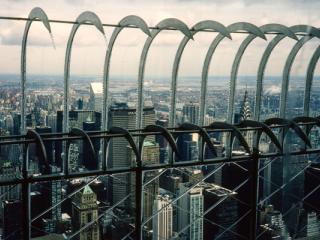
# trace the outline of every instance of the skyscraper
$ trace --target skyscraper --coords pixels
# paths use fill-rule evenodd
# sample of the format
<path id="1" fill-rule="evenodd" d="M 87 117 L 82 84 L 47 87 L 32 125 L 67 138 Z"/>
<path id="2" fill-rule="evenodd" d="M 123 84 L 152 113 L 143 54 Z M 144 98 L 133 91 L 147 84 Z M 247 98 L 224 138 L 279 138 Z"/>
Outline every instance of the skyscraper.
<path id="1" fill-rule="evenodd" d="M 238 217 L 238 207 L 237 200 L 233 199 L 232 197 L 237 195 L 237 193 L 230 190 L 214 184 L 205 184 L 203 193 L 204 197 L 204 212 L 209 211 L 205 216 L 206 220 L 204 224 L 204 238 L 209 240 L 213 239 L 218 238 L 222 240 L 228 240 L 237 239 L 236 235 L 229 231 L 224 231 L 237 221 Z M 220 204 L 213 209 L 210 208 L 213 206 L 219 201 L 223 200 Z M 230 229 L 234 232 L 237 231 L 233 228 Z"/>
<path id="2" fill-rule="evenodd" d="M 69 112 L 69 125 L 70 129 L 73 128 L 78 128 L 83 129 L 83 123 L 86 122 L 94 122 L 95 124 L 95 129 L 100 129 L 101 125 L 101 113 L 99 112 L 88 110 L 72 110 L 70 111 Z M 62 167 L 62 156 L 61 158 L 62 150 L 62 142 L 56 142 L 55 145 L 55 153 L 56 165 L 60 167 Z M 83 146 L 81 143 L 77 144 L 71 143 L 70 145 L 69 154 L 69 158 L 70 160 L 70 155 L 76 156 L 77 155 L 82 156 L 83 150 L 82 152 Z M 57 114 L 57 132 L 62 132 L 63 115 L 63 111 L 58 111 Z M 70 168 L 73 163 L 74 167 L 78 167 L 79 165 L 83 163 L 83 159 L 80 159 L 80 163 L 79 161 L 78 163 L 79 159 L 73 158 L 73 162 L 70 166 Z"/>
<path id="3" fill-rule="evenodd" d="M 86 225 L 90 223 L 90 226 L 82 230 L 76 237 L 77 240 L 99 240 L 100 238 L 98 219 L 98 211 L 97 196 L 88 185 L 76 194 L 73 200 L 72 205 L 72 219 L 73 231 L 75 232 Z"/>
<path id="4" fill-rule="evenodd" d="M 173 209 L 171 204 L 169 203 L 172 201 L 171 197 L 167 194 L 159 194 L 154 201 L 154 205 L 153 212 L 154 215 L 153 220 L 153 240 L 163 240 L 170 239 L 173 235 Z"/>
<path id="5" fill-rule="evenodd" d="M 155 199 L 158 194 L 159 186 L 159 180 L 160 179 L 156 178 L 157 172 L 153 171 L 148 171 L 143 174 L 143 183 L 149 183 L 145 185 L 143 191 L 143 217 L 145 220 L 151 217 L 152 216 L 153 208 L 153 204 Z M 144 142 L 143 149 L 143 154 L 142 159 L 143 165 L 147 165 L 160 163 L 159 162 L 159 147 L 156 143 L 152 141 L 147 140 Z M 145 226 L 150 230 L 152 229 L 152 218 L 151 220 L 147 222 Z"/>
<path id="6" fill-rule="evenodd" d="M 123 138 L 114 138 L 110 143 L 108 150 L 108 167 L 112 168 L 125 167 L 131 166 L 132 153 L 128 145 L 127 141 Z M 110 107 L 109 112 L 109 119 L 108 126 L 110 127 L 114 126 L 121 127 L 127 129 L 135 129 L 136 125 L 136 109 L 129 108 L 126 103 L 116 103 Z M 131 179 L 131 174 L 128 173 L 126 174 L 117 175 L 116 178 L 109 179 L 110 181 L 112 192 L 112 197 L 111 202 L 115 204 L 122 200 L 129 194 L 130 194 L 131 188 L 127 183 L 129 183 Z M 143 126 L 149 125 L 155 123 L 155 112 L 153 107 L 148 108 L 144 108 L 143 119 Z M 129 198 L 126 204 L 125 201 L 119 205 L 123 207 L 126 205 L 131 205 Z M 154 140 L 154 137 L 149 137 L 148 140 Z"/>
<path id="7" fill-rule="evenodd" d="M 190 187 L 193 185 L 189 182 L 185 183 L 180 183 L 178 192 L 179 196 L 183 195 L 178 201 L 178 221 L 179 239 L 198 240 L 203 240 L 203 214 L 204 210 L 203 197 L 203 188 L 199 186 L 193 187 L 190 191 Z"/>
<path id="8" fill-rule="evenodd" d="M 195 103 L 188 103 L 183 106 L 182 114 L 183 113 L 184 122 L 190 122 L 190 123 L 198 125 L 199 121 L 199 104 Z"/>
<path id="9" fill-rule="evenodd" d="M 94 82 L 90 83 L 90 101 L 89 99 L 90 105 L 90 110 L 93 110 L 101 113 L 102 112 L 103 102 L 103 84 L 100 82 Z"/>

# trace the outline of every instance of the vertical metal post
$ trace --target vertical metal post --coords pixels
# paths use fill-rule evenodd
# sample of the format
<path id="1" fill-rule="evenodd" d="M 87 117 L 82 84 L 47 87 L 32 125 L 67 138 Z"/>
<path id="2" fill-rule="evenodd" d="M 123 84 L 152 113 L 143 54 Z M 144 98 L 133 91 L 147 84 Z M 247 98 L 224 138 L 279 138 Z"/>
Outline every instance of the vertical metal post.
<path id="1" fill-rule="evenodd" d="M 253 147 L 252 162 L 253 160 L 252 173 L 252 185 L 251 208 L 251 219 L 250 240 L 255 240 L 256 238 L 257 229 L 258 209 L 258 203 L 259 183 L 259 151 L 257 147 Z"/>
<path id="2" fill-rule="evenodd" d="M 136 215 L 136 238 L 137 240 L 141 240 L 142 238 L 142 196 L 142 184 L 143 184 L 142 180 L 142 176 L 141 161 L 140 164 L 138 162 L 137 170 L 135 171 L 136 177 L 136 183 L 135 192 L 136 196 L 135 197 Z"/>
<path id="3" fill-rule="evenodd" d="M 28 183 L 28 147 L 29 146 L 25 145 L 23 151 L 23 163 L 22 174 L 23 178 L 22 189 L 22 228 L 23 239 L 27 240 L 31 239 L 31 234 L 30 229 L 31 223 L 30 202 L 30 183 Z"/>

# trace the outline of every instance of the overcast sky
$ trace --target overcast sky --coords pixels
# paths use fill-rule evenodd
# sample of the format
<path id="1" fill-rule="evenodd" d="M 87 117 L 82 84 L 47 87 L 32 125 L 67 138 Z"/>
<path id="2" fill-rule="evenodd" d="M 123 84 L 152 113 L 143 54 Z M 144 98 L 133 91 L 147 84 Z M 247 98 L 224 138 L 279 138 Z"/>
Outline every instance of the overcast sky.
<path id="1" fill-rule="evenodd" d="M 124 17 L 131 14 L 137 15 L 143 18 L 149 26 L 153 26 L 163 19 L 170 17 L 178 18 L 186 23 L 189 27 L 202 20 L 214 20 L 226 25 L 239 21 L 246 21 L 260 26 L 267 23 L 279 23 L 289 26 L 300 24 L 309 24 L 316 27 L 320 27 L 320 19 L 319 15 L 320 5 L 320 0 L 276 0 L 272 1 L 262 0 L 244 0 L 240 1 L 232 0 L 139 0 L 56 0 L 52 1 L 28 0 L 1 0 L 0 16 L 27 17 L 32 7 L 41 7 L 47 14 L 49 19 L 74 20 L 83 11 L 89 10 L 94 12 L 101 18 L 102 22 L 116 24 Z M 63 74 L 65 48 L 71 25 L 52 24 L 52 30 L 56 48 L 53 48 L 48 34 L 40 23 L 35 23 L 30 30 L 27 64 L 28 73 L 53 74 Z M 80 31 L 75 40 L 71 68 L 71 74 L 102 74 L 106 45 L 104 38 L 92 27 L 81 27 Z M 111 65 L 111 74 L 118 75 L 137 75 L 139 58 L 146 36 L 138 30 L 126 30 L 120 36 L 115 47 Z M 25 22 L 0 20 L 0 73 L 20 73 L 20 60 L 21 40 Z M 180 33 L 165 32 L 159 36 L 150 50 L 146 71 L 146 75 L 170 76 L 175 51 L 182 37 Z M 210 43 L 216 35 L 212 33 L 198 33 L 194 42 L 190 42 L 183 56 L 179 75 L 200 75 L 205 54 Z M 213 58 L 210 70 L 211 75 L 228 75 L 235 52 L 244 37 L 233 33 L 234 41 L 224 40 Z M 251 45 L 244 57 L 240 70 L 240 74 L 256 74 L 257 64 L 266 45 L 265 41 L 257 39 Z M 289 50 L 288 46 L 293 46 L 294 41 L 286 40 L 281 43 L 272 56 L 268 65 L 267 72 L 272 75 L 281 74 L 284 63 Z M 319 40 L 309 42 L 302 50 L 294 66 L 294 74 L 304 74 L 306 64 L 315 48 L 319 44 Z M 107 40 L 110 36 L 113 28 L 105 28 Z"/>

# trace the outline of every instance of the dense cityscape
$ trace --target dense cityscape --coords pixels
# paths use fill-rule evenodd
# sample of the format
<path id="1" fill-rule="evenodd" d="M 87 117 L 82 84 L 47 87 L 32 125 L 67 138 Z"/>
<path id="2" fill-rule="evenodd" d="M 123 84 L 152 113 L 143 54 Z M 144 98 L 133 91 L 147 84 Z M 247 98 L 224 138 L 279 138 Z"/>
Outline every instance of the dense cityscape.
<path id="1" fill-rule="evenodd" d="M 166 239 L 248 239 L 251 201 L 250 194 L 252 185 L 250 175 L 252 164 L 249 160 L 239 163 L 218 164 L 147 171 L 143 176 L 142 210 L 143 224 L 143 239 L 161 240 Z M 131 239 L 135 226 L 135 186 L 134 173 L 127 173 L 32 184 L 30 196 L 31 202 L 31 239 L 70 239 L 89 240 L 112 239 Z M 261 160 L 260 166 L 258 231 L 259 239 L 317 239 L 320 235 L 320 192 L 318 188 L 320 181 L 320 158 L 315 155 L 288 156 Z M 42 134 L 63 132 L 63 81 L 56 76 L 34 76 L 27 85 L 26 127 Z M 96 156 L 92 156 L 85 141 L 73 140 L 66 149 L 61 141 L 45 142 L 50 168 L 45 170 L 42 160 L 38 156 L 36 147 L 31 145 L 29 151 L 29 175 L 59 173 L 63 167 L 63 158 L 67 157 L 69 172 L 85 172 L 102 168 L 102 152 L 100 139 L 93 139 Z M 91 132 L 101 130 L 103 94 L 102 82 L 97 76 L 73 78 L 69 92 L 69 127 Z M 109 98 L 108 117 L 108 126 L 136 129 L 136 117 L 137 87 L 133 77 L 114 79 Z M 0 80 L 0 136 L 20 135 L 21 126 L 19 76 L 1 75 Z M 170 98 L 170 80 L 156 78 L 146 81 L 144 96 L 143 125 L 169 126 Z M 21 216 L 21 186 L 0 186 L 0 239 L 13 240 L 21 238 L 21 225 L 18 220 Z M 184 123 L 199 124 L 200 79 L 186 76 L 178 87 L 175 122 L 177 127 Z M 227 117 L 228 99 L 228 77 L 214 77 L 209 82 L 204 125 L 208 125 L 214 121 L 225 121 Z M 235 97 L 234 124 L 253 117 L 255 97 L 255 78 L 242 76 Z M 0 179 L 18 178 L 21 170 L 21 145 L 0 145 Z M 149 165 L 169 162 L 170 150 L 168 142 L 162 136 L 148 136 L 143 143 L 143 164 Z M 115 138 L 110 141 L 107 153 L 107 168 L 129 167 L 135 164 L 135 157 L 125 138 Z M 261 120 L 278 116 L 280 100 L 280 77 L 272 77 L 266 81 L 261 109 Z M 174 161 L 197 161 L 199 157 L 199 135 L 187 133 L 178 137 L 177 142 L 179 154 Z M 304 91 L 303 78 L 296 77 L 294 86 L 290 89 L 287 110 L 287 118 L 303 115 L 303 97 Z M 226 155 L 227 134 L 210 133 L 211 140 L 217 150 L 215 154 L 209 148 L 205 148 L 205 160 Z M 310 116 L 320 116 L 320 89 L 313 88 L 310 104 Z M 290 150 L 299 149 L 302 143 L 290 132 L 287 141 Z M 259 142 L 264 152 L 274 152 L 274 145 L 265 137 Z M 320 128 L 313 128 L 311 134 L 313 146 L 320 146 Z M 246 155 L 239 143 L 234 143 L 232 150 L 233 155 Z M 248 132 L 245 136 L 248 143 L 252 143 L 252 135 Z"/>

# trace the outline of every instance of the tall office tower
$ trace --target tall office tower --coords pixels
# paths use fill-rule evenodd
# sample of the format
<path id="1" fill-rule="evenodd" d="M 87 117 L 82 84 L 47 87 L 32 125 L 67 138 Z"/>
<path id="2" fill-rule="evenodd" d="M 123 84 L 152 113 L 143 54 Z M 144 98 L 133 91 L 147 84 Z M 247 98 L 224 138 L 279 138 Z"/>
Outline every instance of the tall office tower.
<path id="1" fill-rule="evenodd" d="M 168 161 L 169 153 L 168 143 L 164 137 L 160 135 L 156 135 L 155 137 L 156 141 L 159 145 L 160 151 L 160 163 L 164 163 Z M 168 126 L 168 120 L 166 119 L 156 120 L 156 125 L 158 125 L 167 128 Z"/>
<path id="2" fill-rule="evenodd" d="M 72 220 L 73 232 L 77 231 L 86 225 L 90 223 L 90 227 L 84 229 L 79 233 L 75 239 L 80 240 L 100 240 L 99 230 L 98 215 L 98 210 L 97 197 L 96 195 L 89 186 L 85 186 L 82 190 L 77 193 L 74 198 L 72 204 Z"/>
<path id="3" fill-rule="evenodd" d="M 21 114 L 18 112 L 14 112 L 13 115 L 13 121 L 14 125 L 13 130 L 13 135 L 18 135 L 20 134 L 21 120 Z"/>
<path id="4" fill-rule="evenodd" d="M 93 110 L 101 113 L 102 112 L 103 102 L 103 86 L 102 82 L 94 82 L 90 83 L 90 101 L 89 99 L 90 105 L 90 110 Z"/>
<path id="5" fill-rule="evenodd" d="M 238 212 L 239 216 L 247 215 L 237 224 L 238 228 L 237 232 L 242 235 L 248 237 L 250 230 L 248 222 L 249 222 L 251 218 L 251 214 L 247 214 L 250 209 L 249 205 L 252 206 L 253 183 L 249 173 L 253 171 L 253 166 L 252 161 L 242 161 L 244 162 L 232 163 L 228 163 L 222 167 L 221 176 L 221 186 L 228 189 L 236 191 L 238 192 L 237 198 L 244 203 L 239 205 Z M 233 151 L 232 154 L 238 156 L 244 155 L 246 152 L 238 151 Z"/>
<path id="6" fill-rule="evenodd" d="M 172 199 L 168 194 L 159 194 L 154 201 L 153 214 L 154 214 L 153 221 L 153 240 L 170 240 L 173 235 L 173 209 L 172 204 L 169 203 L 173 200 Z"/>
<path id="7" fill-rule="evenodd" d="M 145 225 L 146 231 L 152 230 L 152 217 L 151 219 L 153 209 L 153 204 L 155 199 L 158 194 L 159 188 L 159 179 L 156 177 L 158 173 L 154 171 L 148 171 L 143 173 L 143 181 L 145 185 L 143 188 L 143 219 L 145 220 L 150 219 Z M 146 166 L 159 163 L 159 148 L 158 144 L 153 141 L 145 140 L 143 144 L 142 159 L 142 164 Z M 131 192 L 130 205 L 126 207 L 134 212 L 135 210 L 135 197 L 136 193 L 135 190 L 135 186 L 131 186 Z M 129 160 L 131 162 L 135 162 L 135 157 L 133 152 L 131 152 Z M 135 176 L 131 174 L 131 182 L 135 182 Z"/>
<path id="8" fill-rule="evenodd" d="M 260 222 L 266 226 L 270 229 L 271 235 L 275 237 L 271 239 L 290 239 L 289 233 L 285 225 L 283 220 L 283 216 L 280 211 L 276 210 L 275 211 L 273 205 L 269 205 L 265 207 L 264 211 L 261 212 L 260 219 L 261 217 Z"/>
<path id="9" fill-rule="evenodd" d="M 10 180 L 15 179 L 19 176 L 19 172 L 18 168 L 13 165 L 10 161 L 3 161 L 2 163 L 1 161 L 0 174 L 0 181 L 3 180 Z M 18 185 L 16 186 L 1 186 L 0 189 L 0 196 L 3 196 L 3 199 L 10 200 L 16 200 L 20 198 L 20 186 Z"/>
<path id="10" fill-rule="evenodd" d="M 202 167 L 203 173 L 206 177 L 206 179 L 205 181 L 209 183 L 214 183 L 220 185 L 222 184 L 222 169 L 218 170 L 217 171 L 216 169 L 221 165 L 217 164 L 214 164 L 208 165 L 208 164 Z M 212 159 L 218 157 L 223 157 L 224 153 L 224 144 L 219 141 L 215 140 L 215 138 L 211 138 L 211 140 L 213 143 L 216 151 L 216 155 L 207 147 L 206 147 L 204 155 L 205 155 L 205 159 Z M 216 171 L 213 174 L 213 172 L 215 169 Z"/>
<path id="11" fill-rule="evenodd" d="M 314 237 L 314 239 L 315 239 L 320 236 L 320 220 L 317 215 L 316 212 L 310 212 L 312 213 L 308 213 L 307 220 L 306 233 L 307 237 Z"/>
<path id="12" fill-rule="evenodd" d="M 52 113 L 46 116 L 46 126 L 51 127 L 53 133 L 55 133 L 57 130 L 57 114 L 53 113 Z"/>
<path id="13" fill-rule="evenodd" d="M 80 97 L 77 101 L 77 109 L 79 110 L 83 110 L 83 99 L 81 98 Z"/>
<path id="14" fill-rule="evenodd" d="M 204 208 L 203 197 L 203 187 L 198 186 L 194 187 L 190 190 L 190 187 L 192 187 L 192 183 L 181 183 L 179 187 L 178 194 L 179 196 L 183 196 L 178 200 L 178 231 L 179 239 L 198 240 L 203 240 L 203 215 L 204 211 L 203 206 Z"/>
<path id="15" fill-rule="evenodd" d="M 273 162 L 271 166 L 271 192 L 278 191 L 271 199 L 271 204 L 278 210 L 284 213 L 290 209 L 292 205 L 297 203 L 303 199 L 304 195 L 305 169 L 308 165 L 308 157 L 303 155 L 299 156 L 295 156 L 287 154 L 283 158 Z M 288 151 L 291 152 L 299 149 L 299 144 L 289 143 L 288 146 Z M 277 189 L 283 185 L 283 184 L 286 184 L 285 188 Z"/>
<path id="16" fill-rule="evenodd" d="M 62 190 L 62 185 L 60 180 L 55 180 L 57 181 L 51 181 L 50 185 L 51 191 L 51 207 L 53 207 L 51 211 L 52 216 L 51 217 L 52 220 L 54 224 L 54 228 L 52 232 L 55 232 L 56 230 L 57 224 L 61 219 L 62 214 L 61 210 Z M 51 173 L 57 173 L 61 171 L 62 170 L 55 166 L 50 166 Z"/>
<path id="17" fill-rule="evenodd" d="M 132 162 L 130 161 L 131 157 L 131 150 L 128 146 L 128 142 L 123 138 L 116 138 L 111 141 L 108 150 L 108 167 L 112 168 L 125 167 L 131 166 Z M 109 112 L 109 127 L 115 126 L 120 127 L 127 129 L 135 129 L 136 125 L 136 109 L 129 108 L 126 103 L 118 103 L 110 107 Z M 110 183 L 112 191 L 112 204 L 115 204 L 127 197 L 128 194 L 130 194 L 131 189 L 129 185 L 124 183 L 129 183 L 131 179 L 131 174 L 123 174 L 115 176 L 118 178 L 110 179 Z M 155 112 L 153 107 L 148 108 L 144 108 L 143 119 L 143 126 L 149 125 L 155 123 Z M 130 203 L 123 202 L 119 206 L 123 207 L 127 204 L 130 205 Z M 154 137 L 153 136 L 146 138 L 149 140 L 154 142 Z"/>
<path id="18" fill-rule="evenodd" d="M 16 179 L 19 175 L 19 172 L 17 167 L 13 166 L 13 164 L 9 161 L 4 161 L 0 163 L 1 164 L 0 169 L 0 181 Z M 5 186 L 0 186 L 0 192 L 1 200 L 18 200 L 20 197 L 20 185 L 12 186 L 9 185 Z M 0 219 L 2 219 L 3 215 L 3 207 L 1 204 L 0 209 Z"/>
<path id="19" fill-rule="evenodd" d="M 21 221 L 18 220 L 22 218 L 21 217 L 22 205 L 20 200 L 4 200 L 6 201 L 2 201 L 2 203 L 1 207 L 3 210 L 2 222 L 3 226 L 3 239 L 9 240 L 13 240 L 22 239 L 22 228 Z"/>
<path id="20" fill-rule="evenodd" d="M 54 163 L 53 159 L 53 142 L 51 141 L 45 141 L 44 144 L 47 154 L 47 156 L 49 164 L 53 164 Z M 37 133 L 42 134 L 52 133 L 52 131 L 51 127 L 43 127 L 37 126 L 35 129 Z M 38 159 L 39 167 L 39 169 L 41 169 L 44 163 L 43 164 L 43 159 Z M 40 156 L 42 154 L 37 154 L 37 156 Z M 37 151 L 39 152 L 38 148 Z"/>
<path id="21" fill-rule="evenodd" d="M 304 207 L 309 213 L 314 211 L 320 214 L 320 200 L 319 202 L 320 196 L 320 189 L 317 187 L 320 186 L 320 163 L 313 163 L 312 165 L 305 170 L 304 194 L 305 198 L 304 203 Z"/>
<path id="22" fill-rule="evenodd" d="M 148 219 L 152 216 L 153 208 L 153 204 L 155 199 L 158 194 L 159 190 L 159 179 L 156 177 L 158 173 L 154 171 L 148 171 L 143 174 L 143 182 L 146 184 L 143 189 L 143 219 Z M 144 165 L 159 164 L 159 146 L 153 141 L 145 140 L 147 141 L 144 141 L 142 157 L 143 166 Z M 145 226 L 150 230 L 152 230 L 152 219 L 146 223 Z"/>
<path id="23" fill-rule="evenodd" d="M 177 161 L 194 161 L 198 160 L 199 156 L 199 149 L 198 147 L 199 143 L 198 138 L 199 140 L 198 134 L 194 133 L 190 134 L 182 134 L 182 135 L 178 137 L 177 144 L 178 148 L 180 152 L 180 157 L 177 158 Z"/>
<path id="24" fill-rule="evenodd" d="M 190 123 L 198 125 L 199 123 L 199 104 L 195 103 L 188 103 L 184 105 L 182 110 L 184 121 L 185 122 L 190 122 Z"/>
<path id="25" fill-rule="evenodd" d="M 97 170 L 99 166 L 99 153 L 98 155 L 100 148 L 100 139 L 96 138 L 91 140 L 93 144 L 96 155 L 94 160 L 92 157 L 90 151 L 87 150 L 83 151 L 83 165 L 89 170 Z M 83 122 L 83 130 L 86 131 L 96 131 L 100 130 L 100 126 L 95 122 L 91 121 L 85 121 L 87 122 Z M 84 141 L 83 142 L 83 149 L 88 149 L 88 143 Z"/>
<path id="26" fill-rule="evenodd" d="M 7 131 L 9 131 L 10 135 L 12 135 L 14 131 L 14 123 L 13 119 L 11 115 L 7 115 L 5 118 L 5 126 Z"/>
<path id="27" fill-rule="evenodd" d="M 88 110 L 73 110 L 69 111 L 69 127 L 70 129 L 74 128 L 78 128 L 83 129 L 83 123 L 88 121 L 91 122 L 95 122 L 96 126 L 96 129 L 100 129 L 101 125 L 101 113 L 99 112 Z M 62 167 L 62 160 L 61 156 L 62 152 L 62 142 L 56 142 L 55 147 L 55 153 L 56 165 L 60 167 Z M 58 111 L 57 114 L 57 132 L 62 132 L 63 124 L 63 111 Z M 75 145 L 76 147 L 73 148 L 78 148 L 78 153 L 80 157 L 81 157 L 83 153 L 82 148 L 83 148 L 82 144 L 78 140 L 78 146 L 72 143 L 71 145 Z M 80 165 L 77 161 L 74 166 L 78 166 Z"/>
<path id="28" fill-rule="evenodd" d="M 216 239 L 228 240 L 237 239 L 237 235 L 236 235 L 229 231 L 224 231 L 227 229 L 238 220 L 238 204 L 236 199 L 232 198 L 238 194 L 230 190 L 214 184 L 205 184 L 203 193 L 204 199 L 204 210 L 209 212 L 205 215 L 206 221 L 204 221 L 204 239 Z M 211 208 L 216 204 L 222 200 L 223 200 L 220 204 L 213 209 Z M 234 227 L 229 230 L 236 232 L 235 227 Z"/>

